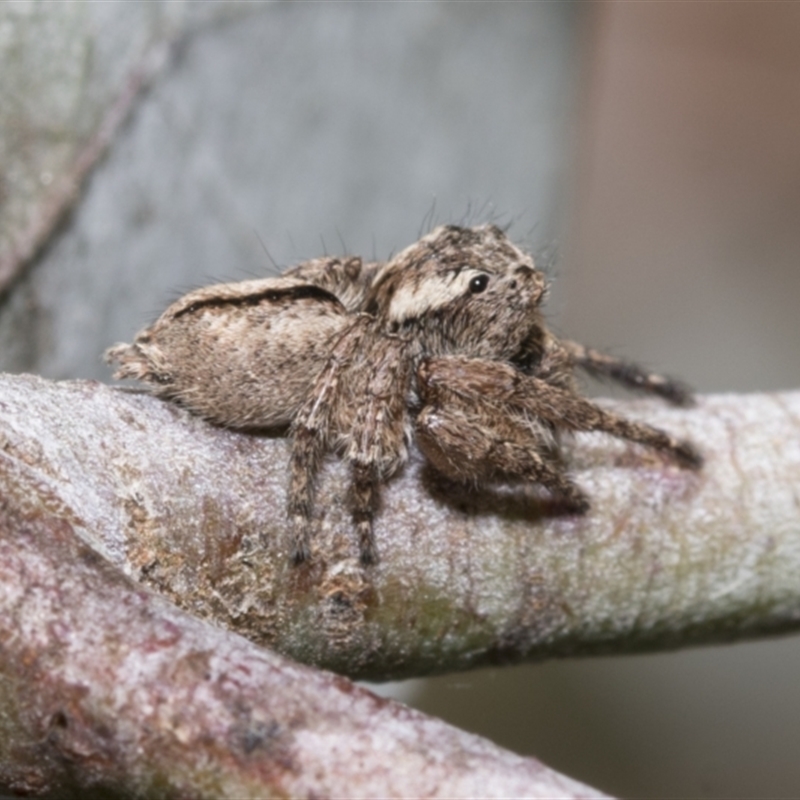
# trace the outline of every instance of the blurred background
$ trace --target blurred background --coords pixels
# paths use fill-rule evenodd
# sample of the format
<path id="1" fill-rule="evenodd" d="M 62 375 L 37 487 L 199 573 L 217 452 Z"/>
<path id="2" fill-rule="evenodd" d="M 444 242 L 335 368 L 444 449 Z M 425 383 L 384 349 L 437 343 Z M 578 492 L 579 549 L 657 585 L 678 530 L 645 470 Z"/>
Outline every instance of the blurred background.
<path id="1" fill-rule="evenodd" d="M 345 251 L 383 259 L 438 222 L 510 224 L 510 235 L 554 263 L 550 318 L 557 331 L 686 379 L 703 392 L 762 391 L 800 387 L 800 3 L 545 2 L 299 3 L 42 3 L 21 1 L 0 4 L 0 284 L 0 368 L 60 378 L 110 378 L 99 356 L 110 343 L 128 339 L 181 292 L 207 282 L 264 275 L 308 257 Z M 786 639 L 657 655 L 556 662 L 413 681 L 388 687 L 397 697 L 613 794 L 630 797 L 796 797 L 800 791 L 800 690 L 797 683 L 800 640 Z"/>

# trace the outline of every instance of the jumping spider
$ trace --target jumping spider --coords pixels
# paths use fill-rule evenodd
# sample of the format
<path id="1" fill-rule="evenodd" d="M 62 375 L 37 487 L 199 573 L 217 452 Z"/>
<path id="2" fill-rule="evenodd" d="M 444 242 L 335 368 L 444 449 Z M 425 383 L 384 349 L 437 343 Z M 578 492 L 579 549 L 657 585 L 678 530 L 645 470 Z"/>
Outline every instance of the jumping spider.
<path id="1" fill-rule="evenodd" d="M 577 367 L 684 405 L 692 397 L 682 385 L 572 342 L 557 339 L 547 328 L 539 310 L 546 288 L 543 272 L 493 224 L 472 228 L 441 226 L 385 263 L 364 263 L 358 258 L 322 258 L 301 264 L 278 277 L 212 286 L 193 291 L 171 305 L 153 325 L 138 334 L 133 344 L 115 345 L 105 356 L 121 364 L 114 377 L 140 379 L 150 384 L 156 395 L 173 400 L 214 423 L 233 428 L 289 427 L 293 439 L 288 507 L 292 530 L 291 559 L 296 564 L 309 558 L 315 477 L 326 452 L 336 450 L 350 463 L 352 513 L 364 565 L 377 561 L 372 525 L 380 488 L 405 462 L 412 439 L 436 471 L 455 481 L 482 484 L 512 479 L 542 484 L 576 514 L 588 510 L 589 500 L 566 473 L 558 454 L 559 431 L 601 431 L 657 449 L 683 467 L 698 469 L 703 461 L 694 447 L 646 424 L 626 420 L 578 395 L 572 374 Z"/>

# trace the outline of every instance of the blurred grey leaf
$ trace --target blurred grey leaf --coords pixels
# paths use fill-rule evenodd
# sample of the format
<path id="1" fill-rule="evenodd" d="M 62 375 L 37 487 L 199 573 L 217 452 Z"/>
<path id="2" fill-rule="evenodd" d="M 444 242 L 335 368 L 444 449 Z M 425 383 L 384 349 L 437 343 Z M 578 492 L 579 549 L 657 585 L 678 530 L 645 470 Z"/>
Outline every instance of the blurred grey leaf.
<path id="1" fill-rule="evenodd" d="M 153 2 L 107 3 L 87 2 L 44 3 L 23 1 L 0 3 L 0 165 L 0 292 L 6 288 L 25 264 L 39 251 L 61 219 L 77 200 L 82 182 L 107 149 L 119 127 L 133 107 L 138 94 L 155 77 L 167 61 L 171 45 L 192 28 L 218 20 L 246 7 L 245 3 L 197 4 L 159 0 Z"/>

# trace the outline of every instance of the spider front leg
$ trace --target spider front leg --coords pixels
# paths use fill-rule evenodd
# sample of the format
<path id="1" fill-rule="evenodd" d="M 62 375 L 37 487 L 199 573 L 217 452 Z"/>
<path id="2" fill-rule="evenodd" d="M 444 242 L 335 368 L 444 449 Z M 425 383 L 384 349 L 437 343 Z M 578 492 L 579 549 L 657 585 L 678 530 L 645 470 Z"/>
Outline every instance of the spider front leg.
<path id="1" fill-rule="evenodd" d="M 541 484 L 575 513 L 584 513 L 589 507 L 588 498 L 568 476 L 559 460 L 553 434 L 549 426 L 530 419 L 524 420 L 517 416 L 489 389 L 486 394 L 465 398 L 447 386 L 438 385 L 430 370 L 436 370 L 435 362 L 427 362 L 419 369 L 421 398 L 425 404 L 416 420 L 416 434 L 418 446 L 431 464 L 442 474 L 459 482 L 477 485 L 512 479 Z"/>
<path id="2" fill-rule="evenodd" d="M 643 423 L 633 422 L 606 410 L 573 392 L 555 386 L 539 378 L 528 376 L 506 363 L 452 356 L 423 361 L 418 371 L 419 383 L 425 386 L 428 393 L 447 392 L 457 395 L 469 403 L 480 405 L 485 397 L 492 397 L 496 407 L 505 409 L 513 414 L 547 421 L 555 427 L 576 431 L 600 431 L 653 448 L 667 455 L 684 467 L 696 469 L 702 465 L 702 457 L 691 443 L 679 440 L 660 430 Z"/>
<path id="3" fill-rule="evenodd" d="M 622 360 L 572 341 L 562 340 L 558 343 L 569 355 L 573 364 L 580 367 L 593 376 L 599 379 L 611 379 L 632 390 L 647 392 L 660 396 L 674 405 L 687 407 L 693 405 L 694 397 L 690 388 L 677 380 L 650 372 L 633 363 Z"/>

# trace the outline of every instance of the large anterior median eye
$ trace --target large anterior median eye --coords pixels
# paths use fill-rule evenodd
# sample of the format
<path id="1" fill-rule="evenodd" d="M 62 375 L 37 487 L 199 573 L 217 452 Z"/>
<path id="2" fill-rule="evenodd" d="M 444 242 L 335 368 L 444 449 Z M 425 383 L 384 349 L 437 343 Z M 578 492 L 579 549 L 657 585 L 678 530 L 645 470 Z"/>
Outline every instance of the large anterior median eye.
<path id="1" fill-rule="evenodd" d="M 477 294 L 483 292 L 487 287 L 489 280 L 489 276 L 486 274 L 480 274 L 471 279 L 469 286 L 470 293 Z"/>

